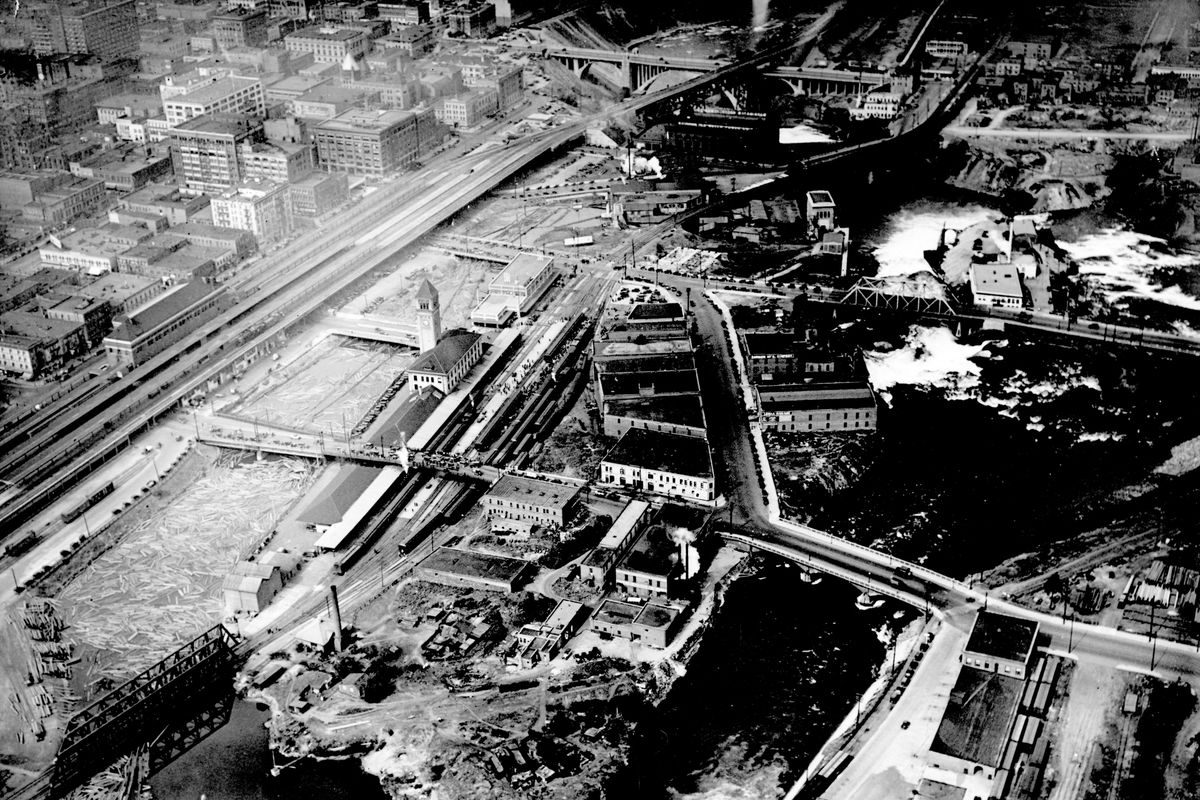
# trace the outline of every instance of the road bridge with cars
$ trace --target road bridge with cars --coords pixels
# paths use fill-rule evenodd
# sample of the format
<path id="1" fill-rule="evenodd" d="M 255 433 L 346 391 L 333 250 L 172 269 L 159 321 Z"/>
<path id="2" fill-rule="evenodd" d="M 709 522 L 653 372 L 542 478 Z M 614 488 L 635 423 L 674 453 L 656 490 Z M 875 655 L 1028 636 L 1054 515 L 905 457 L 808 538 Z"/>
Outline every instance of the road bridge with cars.
<path id="1" fill-rule="evenodd" d="M 531 54 L 562 63 L 580 77 L 584 77 L 594 64 L 608 64 L 619 68 L 621 78 L 620 87 L 633 92 L 642 89 L 657 76 L 670 71 L 676 71 L 700 74 L 715 71 L 730 65 L 731 61 L 721 58 L 696 58 L 642 54 L 635 51 L 612 50 L 561 45 L 542 45 L 517 48 Z"/>

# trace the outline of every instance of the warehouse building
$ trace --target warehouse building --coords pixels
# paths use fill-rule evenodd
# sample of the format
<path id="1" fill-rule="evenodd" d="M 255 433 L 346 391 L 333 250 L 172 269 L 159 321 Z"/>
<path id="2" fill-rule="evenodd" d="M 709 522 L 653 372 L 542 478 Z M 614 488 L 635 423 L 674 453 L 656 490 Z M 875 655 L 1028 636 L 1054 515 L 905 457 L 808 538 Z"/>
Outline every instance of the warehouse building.
<path id="1" fill-rule="evenodd" d="M 529 561 L 440 546 L 436 551 L 421 562 L 416 571 L 424 579 L 446 585 L 511 593 L 516 592 L 533 567 Z"/>
<path id="2" fill-rule="evenodd" d="M 514 474 L 504 476 L 491 487 L 484 498 L 485 513 L 490 521 L 492 531 L 500 532 L 513 532 L 527 535 L 537 528 L 564 528 L 574 508 L 580 489 L 577 484 L 556 482 Z"/>
<path id="3" fill-rule="evenodd" d="M 715 482 L 711 456 L 707 441 L 691 437 L 632 428 L 618 442 L 601 461 L 601 483 L 641 491 L 711 504 L 715 498 Z"/>

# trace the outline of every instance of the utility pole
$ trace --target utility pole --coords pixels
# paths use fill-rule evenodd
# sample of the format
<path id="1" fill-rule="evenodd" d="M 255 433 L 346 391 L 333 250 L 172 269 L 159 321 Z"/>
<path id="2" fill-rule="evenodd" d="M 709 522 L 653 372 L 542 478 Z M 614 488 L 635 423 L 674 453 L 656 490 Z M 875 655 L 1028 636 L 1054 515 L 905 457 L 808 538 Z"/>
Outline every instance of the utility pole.
<path id="1" fill-rule="evenodd" d="M 1151 605 L 1150 637 L 1152 644 L 1152 650 L 1150 667 L 1153 672 L 1155 667 L 1156 653 L 1155 619 L 1155 611 L 1156 605 L 1152 600 Z"/>

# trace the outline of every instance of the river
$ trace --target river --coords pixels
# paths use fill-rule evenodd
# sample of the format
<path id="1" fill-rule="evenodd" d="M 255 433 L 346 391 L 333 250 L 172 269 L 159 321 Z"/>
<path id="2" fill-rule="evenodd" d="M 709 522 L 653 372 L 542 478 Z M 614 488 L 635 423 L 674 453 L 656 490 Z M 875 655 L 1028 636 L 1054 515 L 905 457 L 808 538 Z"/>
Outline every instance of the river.
<path id="1" fill-rule="evenodd" d="M 151 782 L 156 800 L 197 800 L 203 795 L 209 800 L 293 800 L 297 798 L 321 798 L 325 800 L 387 800 L 377 778 L 362 772 L 358 759 L 319 761 L 306 759 L 283 770 L 278 777 L 271 777 L 270 770 L 274 764 L 265 726 L 269 713 L 246 701 L 236 701 L 228 724 L 154 776 Z"/>
<path id="2" fill-rule="evenodd" d="M 740 578 L 729 588 L 722 607 L 683 677 L 675 683 L 666 699 L 637 724 L 627 768 L 613 779 L 608 796 L 645 798 L 676 797 L 719 799 L 777 797 L 787 790 L 873 678 L 885 651 L 875 631 L 892 617 L 894 606 L 863 612 L 853 605 L 858 590 L 827 578 L 816 586 L 801 582 L 799 569 L 789 564 L 770 563 L 756 575 Z"/>

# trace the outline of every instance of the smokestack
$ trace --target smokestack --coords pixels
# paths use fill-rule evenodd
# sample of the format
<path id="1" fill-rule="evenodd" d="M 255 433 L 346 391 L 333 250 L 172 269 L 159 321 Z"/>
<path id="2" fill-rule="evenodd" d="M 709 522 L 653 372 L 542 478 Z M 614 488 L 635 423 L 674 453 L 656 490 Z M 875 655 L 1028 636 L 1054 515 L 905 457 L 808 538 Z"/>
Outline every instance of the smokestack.
<path id="1" fill-rule="evenodd" d="M 336 585 L 331 584 L 329 588 L 329 595 L 331 606 L 332 619 L 334 626 L 334 644 L 337 652 L 341 652 L 343 648 L 343 635 L 339 604 Z"/>

